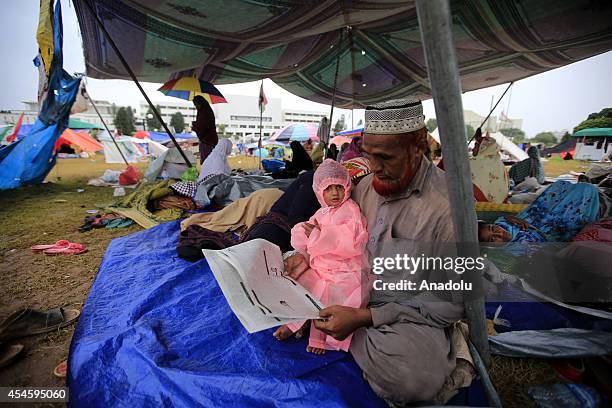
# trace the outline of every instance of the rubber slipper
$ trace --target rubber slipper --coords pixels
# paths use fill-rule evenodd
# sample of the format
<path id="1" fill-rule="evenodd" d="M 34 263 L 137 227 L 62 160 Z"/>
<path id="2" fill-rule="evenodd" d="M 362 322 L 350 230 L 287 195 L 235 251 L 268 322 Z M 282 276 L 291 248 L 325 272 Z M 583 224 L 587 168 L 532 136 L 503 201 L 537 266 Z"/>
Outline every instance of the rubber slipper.
<path id="1" fill-rule="evenodd" d="M 66 240 L 59 240 L 54 244 L 49 244 L 35 245 L 29 248 L 34 252 L 41 252 L 49 249 L 66 247 L 70 245 L 70 242 Z"/>
<path id="2" fill-rule="evenodd" d="M 0 368 L 8 365 L 15 361 L 21 354 L 24 348 L 23 344 L 12 344 L 12 345 L 0 343 Z"/>
<path id="3" fill-rule="evenodd" d="M 44 254 L 49 255 L 76 255 L 81 254 L 87 252 L 87 248 L 84 245 L 76 243 L 70 243 L 70 245 L 66 247 L 58 248 L 54 248 L 47 250 L 43 251 Z"/>
<path id="4" fill-rule="evenodd" d="M 0 324 L 0 342 L 22 337 L 50 332 L 66 326 L 70 324 L 76 320 L 80 314 L 80 310 L 57 308 L 46 311 L 42 311 L 26 308 L 18 311 L 9 316 L 5 321 Z"/>
<path id="5" fill-rule="evenodd" d="M 67 374 L 68 365 L 67 364 L 67 359 L 63 361 L 57 365 L 53 371 L 53 374 L 57 377 L 61 378 L 65 378 Z"/>

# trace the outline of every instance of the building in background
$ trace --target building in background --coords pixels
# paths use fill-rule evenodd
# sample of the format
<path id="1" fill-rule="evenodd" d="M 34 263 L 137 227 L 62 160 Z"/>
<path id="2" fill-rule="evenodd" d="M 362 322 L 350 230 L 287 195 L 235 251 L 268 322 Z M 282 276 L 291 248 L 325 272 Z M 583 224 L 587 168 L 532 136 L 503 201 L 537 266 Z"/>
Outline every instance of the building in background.
<path id="1" fill-rule="evenodd" d="M 482 130 L 485 131 L 497 132 L 502 129 L 507 129 L 511 128 L 522 129 L 523 121 L 522 119 L 510 118 L 505 115 L 502 111 L 499 118 L 494 115 L 490 116 L 484 124 Z M 464 110 L 464 121 L 466 126 L 469 125 L 476 129 L 481 125 L 487 116 L 482 116 L 475 112 L 470 110 Z"/>
<path id="2" fill-rule="evenodd" d="M 228 103 L 211 105 L 215 115 L 218 132 L 234 138 L 239 141 L 246 140 L 247 144 L 251 140 L 259 137 L 260 115 L 257 96 L 231 95 L 224 95 Z M 282 109 L 281 98 L 268 98 L 268 102 L 261 118 L 262 132 L 262 137 L 269 137 L 276 131 L 287 125 L 295 123 L 320 123 L 322 117 L 327 116 L 329 113 L 292 109 Z M 176 101 L 153 101 L 155 105 L 159 107 L 162 118 L 169 124 L 173 114 L 179 112 L 183 115 L 186 125 L 190 127 L 196 116 L 196 110 L 191 102 L 177 99 Z M 142 123 L 149 108 L 145 101 L 141 101 L 137 118 L 137 122 Z"/>

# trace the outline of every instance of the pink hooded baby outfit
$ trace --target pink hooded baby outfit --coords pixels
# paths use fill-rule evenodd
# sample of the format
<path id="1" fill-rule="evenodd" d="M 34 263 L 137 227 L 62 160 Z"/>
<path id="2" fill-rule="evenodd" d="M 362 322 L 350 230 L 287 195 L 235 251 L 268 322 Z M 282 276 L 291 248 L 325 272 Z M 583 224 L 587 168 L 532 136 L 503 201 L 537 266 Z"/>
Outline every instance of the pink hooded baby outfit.
<path id="1" fill-rule="evenodd" d="M 291 245 L 298 251 L 308 256 L 311 269 L 302 275 L 297 281 L 325 305 L 330 306 L 335 304 L 359 308 L 367 304 L 370 286 L 366 248 L 368 238 L 367 223 L 358 206 L 350 197 L 351 179 L 345 167 L 331 159 L 327 159 L 317 169 L 313 178 L 313 189 L 321 205 L 320 209 L 307 221 L 312 224 L 317 221 L 320 228 L 314 228 L 307 238 L 302 223 L 296 224 L 291 231 Z M 348 351 L 351 340 L 351 335 L 341 342 L 311 326 L 310 333 L 309 346 L 323 349 Z M 322 192 L 330 185 L 340 185 L 344 187 L 344 198 L 340 204 L 332 207 L 326 205 Z M 287 325 L 293 332 L 297 331 L 305 322 L 298 322 Z"/>

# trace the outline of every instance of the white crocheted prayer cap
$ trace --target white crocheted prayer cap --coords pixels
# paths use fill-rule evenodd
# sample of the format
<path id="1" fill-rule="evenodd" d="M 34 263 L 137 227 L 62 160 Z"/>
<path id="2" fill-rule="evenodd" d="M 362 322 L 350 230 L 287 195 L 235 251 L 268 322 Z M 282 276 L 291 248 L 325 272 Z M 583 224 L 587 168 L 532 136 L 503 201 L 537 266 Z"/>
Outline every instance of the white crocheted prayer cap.
<path id="1" fill-rule="evenodd" d="M 425 126 L 422 103 L 418 99 L 412 98 L 404 98 L 402 99 L 396 99 L 372 105 L 366 107 L 365 114 L 365 124 L 364 133 L 379 134 L 398 134 L 412 132 L 424 128 Z"/>

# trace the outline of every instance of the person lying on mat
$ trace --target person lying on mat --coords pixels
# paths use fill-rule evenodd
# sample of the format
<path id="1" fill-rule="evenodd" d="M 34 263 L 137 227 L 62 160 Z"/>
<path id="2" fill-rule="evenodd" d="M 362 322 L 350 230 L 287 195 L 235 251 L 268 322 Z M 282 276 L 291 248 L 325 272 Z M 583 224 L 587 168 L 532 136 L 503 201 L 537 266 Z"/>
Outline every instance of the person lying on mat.
<path id="1" fill-rule="evenodd" d="M 313 189 L 322 207 L 307 221 L 297 224 L 291 229 L 291 245 L 302 254 L 307 254 L 312 273 L 302 275 L 297 281 L 324 304 L 339 304 L 357 308 L 365 306 L 369 298 L 369 280 L 367 270 L 367 259 L 364 255 L 368 238 L 366 222 L 357 205 L 350 197 L 349 193 L 352 185 L 349 171 L 342 165 L 331 159 L 327 159 L 316 169 L 313 180 Z M 351 340 L 351 334 L 343 340 L 337 340 L 311 326 L 307 351 L 317 354 L 323 354 L 326 349 L 348 351 Z M 300 321 L 282 326 L 272 334 L 279 340 L 285 340 L 309 322 Z"/>
<path id="2" fill-rule="evenodd" d="M 545 190 L 537 199 L 521 212 L 515 216 L 505 216 L 499 218 L 492 224 L 480 222 L 478 227 L 479 241 L 493 243 L 516 242 L 534 243 L 539 242 L 568 242 L 586 225 L 596 221 L 599 217 L 599 210 L 600 204 L 598 190 L 594 185 L 586 183 L 573 184 L 566 181 L 557 181 Z"/>
<path id="3" fill-rule="evenodd" d="M 372 173 L 364 178 L 351 194 L 366 219 L 369 238 L 367 247 L 369 259 L 380 257 L 385 245 L 390 245 L 397 240 L 434 243 L 454 242 L 455 238 L 445 176 L 423 155 L 428 147 L 422 104 L 413 97 L 381 103 L 366 108 L 362 151 L 369 160 Z M 349 350 L 363 372 L 363 376 L 377 395 L 400 406 L 419 401 L 433 401 L 442 389 L 456 367 L 455 347 L 451 345 L 452 325 L 464 317 L 464 304 L 445 301 L 428 302 L 424 299 L 435 294 L 427 291 L 416 294 L 406 303 L 390 297 L 382 298 L 382 291 L 371 291 L 368 307 L 362 308 L 331 304 L 319 313 L 328 321 L 315 320 L 315 328 L 340 341 L 353 335 Z M 285 273 L 296 280 L 311 267 L 301 253 L 286 258 Z M 408 251 L 407 256 L 420 256 L 421 252 Z"/>

